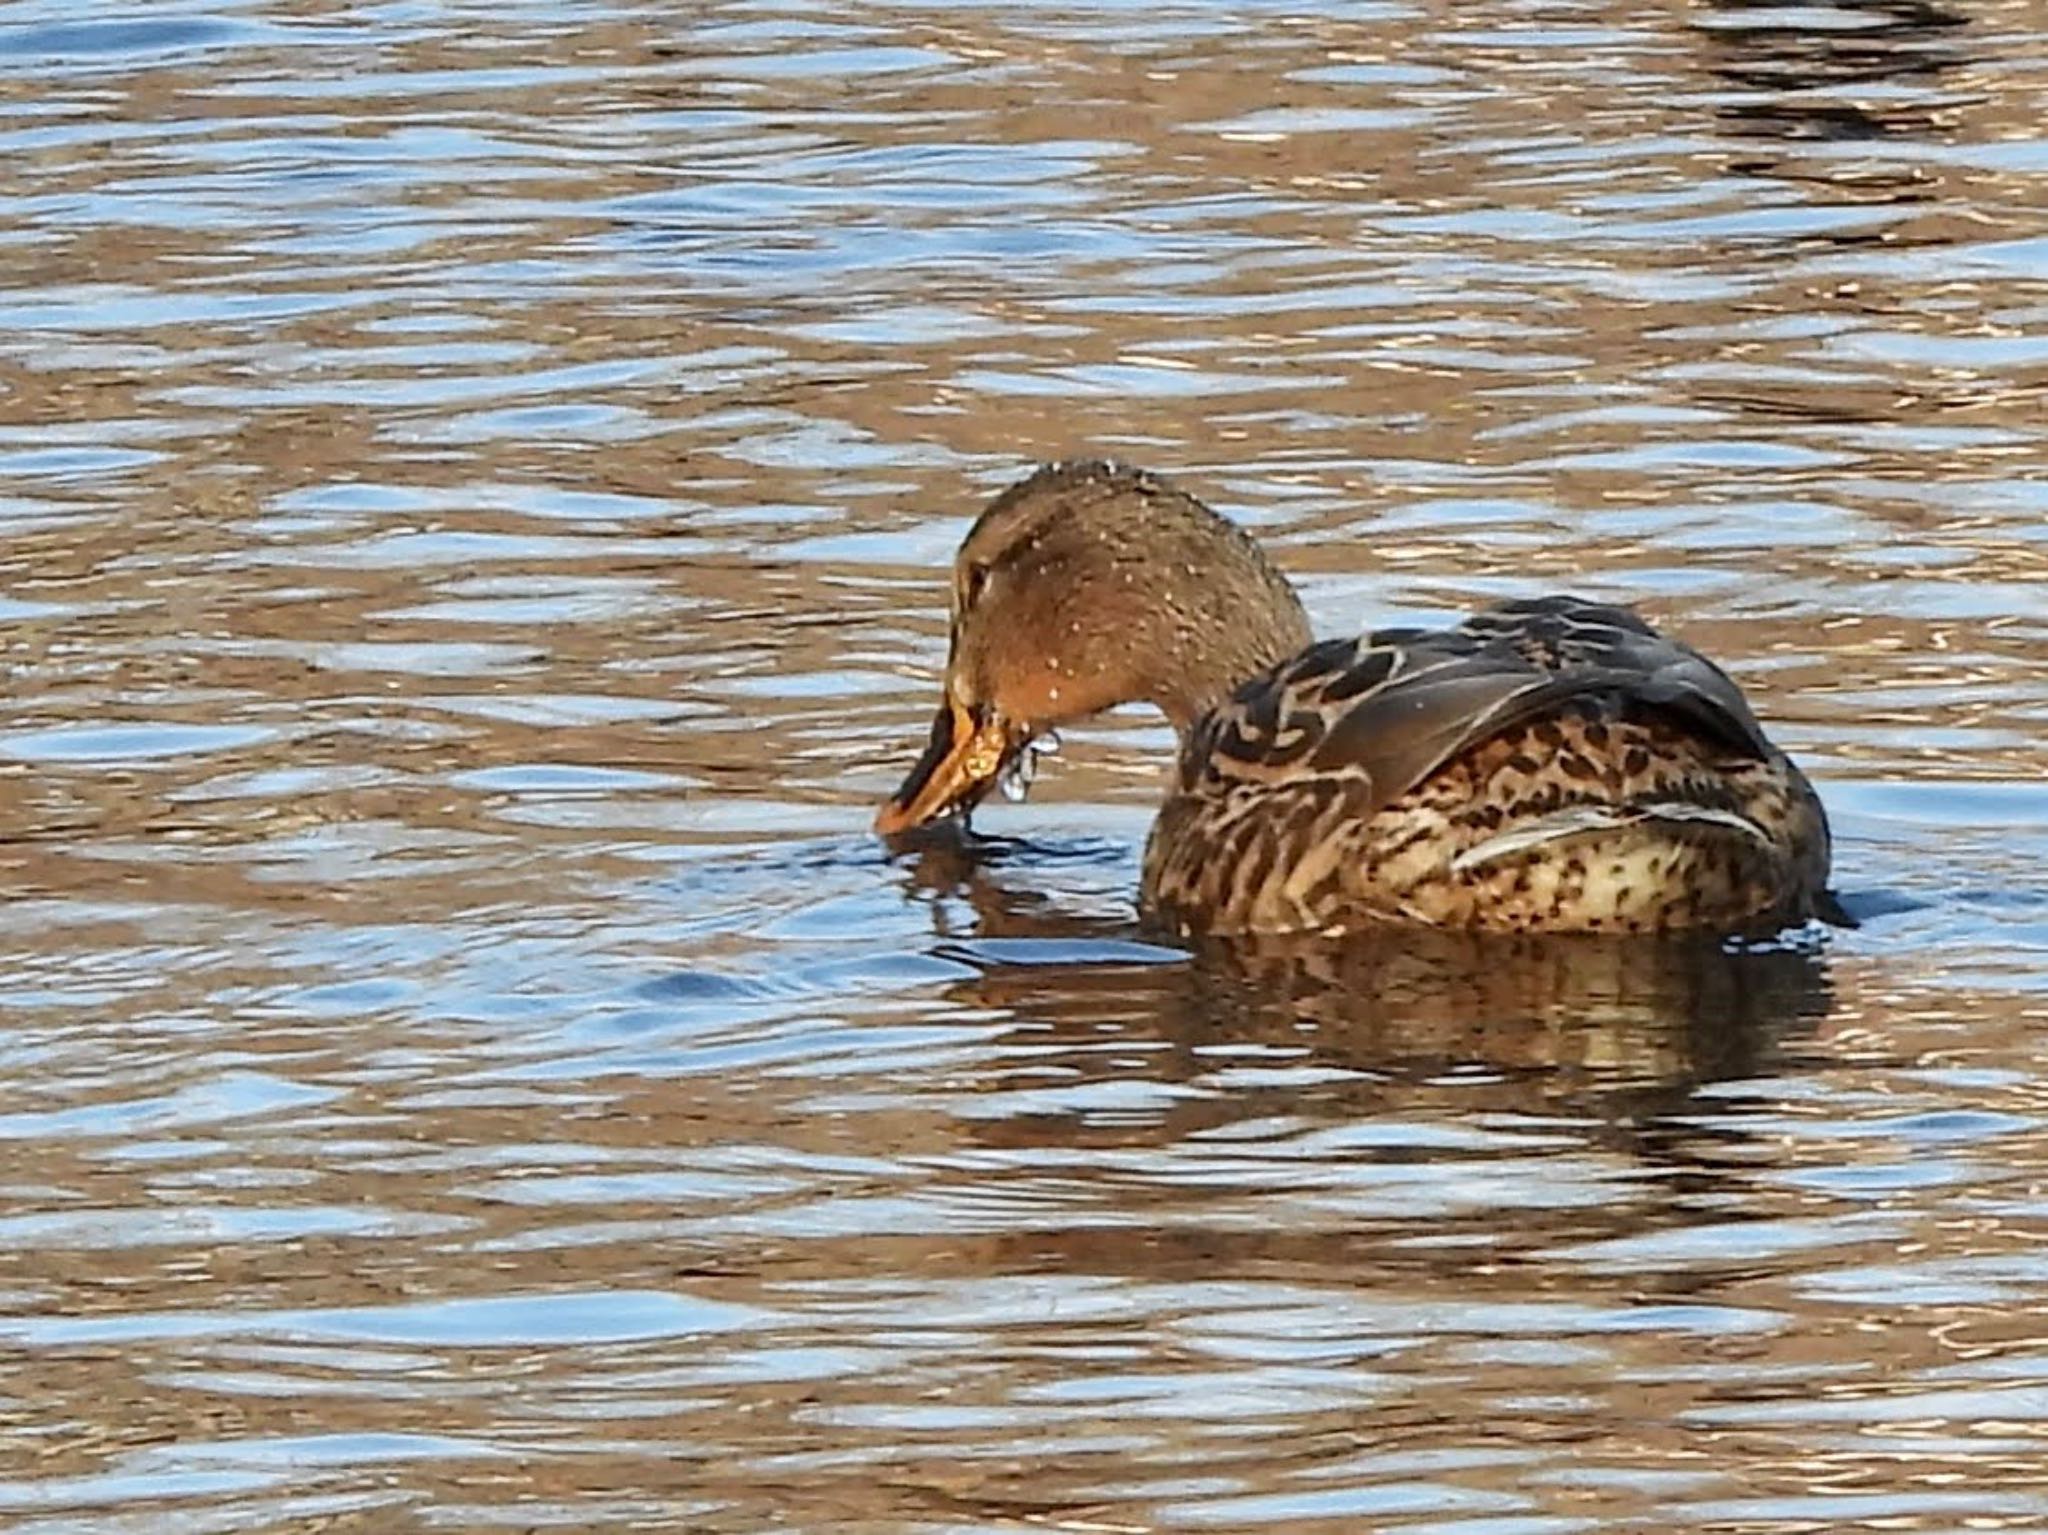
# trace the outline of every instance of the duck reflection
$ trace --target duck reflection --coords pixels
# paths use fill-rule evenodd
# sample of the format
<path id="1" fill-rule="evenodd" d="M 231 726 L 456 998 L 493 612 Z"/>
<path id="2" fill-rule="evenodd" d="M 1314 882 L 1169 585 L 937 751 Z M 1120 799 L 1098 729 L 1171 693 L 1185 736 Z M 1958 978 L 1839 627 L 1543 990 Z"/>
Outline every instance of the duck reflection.
<path id="1" fill-rule="evenodd" d="M 1657 939 L 1559 935 L 1508 935 L 1404 929 L 1344 937 L 1209 941 L 1191 951 L 1154 946 L 1130 915 L 1078 909 L 1006 875 L 1018 845 L 953 841 L 924 847 L 907 872 L 930 899 L 935 930 L 978 974 L 957 987 L 960 1003 L 1007 1011 L 1036 1036 L 1038 1064 L 1070 1081 L 1128 1071 L 1140 1046 L 1147 1079 L 1185 1082 L 1231 1072 L 1247 1086 L 1224 1099 L 1194 1098 L 1164 1113 L 1156 1128 L 1168 1140 L 1249 1113 L 1382 1112 L 1391 1104 L 1472 1112 L 1594 1113 L 1641 1138 L 1649 1118 L 1681 1108 L 1701 1084 L 1767 1072 L 1786 1038 L 1810 1030 L 1831 1006 L 1825 959 L 1812 941 L 1737 946 L 1696 936 Z M 1047 849 L 1016 861 L 1043 871 Z M 1263 1067 L 1284 1085 L 1257 1087 Z"/>
<path id="2" fill-rule="evenodd" d="M 1468 1299 L 1585 1283 L 1583 1272 L 1551 1255 L 1663 1228 L 1770 1218 L 1780 1200 L 1760 1171 L 1777 1153 L 1745 1123 L 1772 1095 L 1705 1085 L 1772 1073 L 1783 1047 L 1830 1011 L 1826 959 L 1810 944 L 1730 947 L 1710 940 L 1487 935 L 1410 930 L 1323 940 L 1209 943 L 1190 952 L 1153 945 L 1128 912 L 1086 911 L 1022 883 L 1063 856 L 1057 849 L 961 844 L 931 847 L 905 867 L 948 952 L 976 968 L 951 994 L 963 1009 L 1012 1019 L 986 1070 L 954 1085 L 954 1126 L 1009 1175 L 991 1187 L 1041 1216 L 998 1235 L 949 1239 L 941 1264 L 969 1272 L 1033 1270 L 1118 1273 L 1180 1283 L 1230 1273 L 1345 1285 L 1453 1284 Z M 1690 1300 L 1713 1276 L 1682 1267 L 1632 1276 L 1639 1291 Z"/>

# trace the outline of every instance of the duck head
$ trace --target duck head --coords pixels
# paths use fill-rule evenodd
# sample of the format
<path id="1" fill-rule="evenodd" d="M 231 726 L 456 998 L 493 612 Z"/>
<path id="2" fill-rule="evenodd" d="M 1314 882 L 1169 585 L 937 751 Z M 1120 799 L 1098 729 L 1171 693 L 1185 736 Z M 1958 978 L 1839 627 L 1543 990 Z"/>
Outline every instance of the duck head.
<path id="1" fill-rule="evenodd" d="M 1048 465 L 998 496 L 974 523 L 954 563 L 950 646 L 943 693 L 925 751 L 874 819 L 877 832 L 891 836 L 974 807 L 1041 734 L 1134 699 L 1155 703 L 1181 733 L 1243 680 L 1308 644 L 1309 624 L 1290 585 L 1245 532 L 1156 474 L 1096 460 Z"/>

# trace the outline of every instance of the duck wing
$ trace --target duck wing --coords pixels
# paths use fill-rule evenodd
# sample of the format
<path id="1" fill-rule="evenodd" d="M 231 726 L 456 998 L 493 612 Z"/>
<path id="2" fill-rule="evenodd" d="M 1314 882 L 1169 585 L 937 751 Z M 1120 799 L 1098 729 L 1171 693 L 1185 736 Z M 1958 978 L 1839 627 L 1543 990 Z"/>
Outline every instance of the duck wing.
<path id="1" fill-rule="evenodd" d="M 1234 781 L 1264 783 L 1324 777 L 1364 782 L 1364 814 L 1371 814 L 1412 788 L 1463 749 L 1582 697 L 1643 706 L 1678 720 L 1738 758 L 1769 760 L 1775 754 L 1735 684 L 1719 668 L 1690 648 L 1660 634 L 1629 609 L 1562 596 L 1503 603 L 1444 630 L 1386 629 L 1354 639 L 1322 642 L 1246 684 L 1200 722 L 1181 761 L 1181 788 L 1189 792 L 1214 791 Z"/>

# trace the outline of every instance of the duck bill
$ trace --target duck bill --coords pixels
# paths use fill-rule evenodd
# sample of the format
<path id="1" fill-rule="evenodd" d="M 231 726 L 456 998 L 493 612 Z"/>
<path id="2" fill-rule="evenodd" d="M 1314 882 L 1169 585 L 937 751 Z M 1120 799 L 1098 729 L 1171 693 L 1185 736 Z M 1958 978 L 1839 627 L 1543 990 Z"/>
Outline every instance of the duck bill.
<path id="1" fill-rule="evenodd" d="M 1004 724 L 989 711 L 970 711 L 949 696 L 936 713 L 924 754 L 875 817 L 874 830 L 888 837 L 923 826 L 956 810 L 972 809 L 995 783 L 1012 752 Z"/>

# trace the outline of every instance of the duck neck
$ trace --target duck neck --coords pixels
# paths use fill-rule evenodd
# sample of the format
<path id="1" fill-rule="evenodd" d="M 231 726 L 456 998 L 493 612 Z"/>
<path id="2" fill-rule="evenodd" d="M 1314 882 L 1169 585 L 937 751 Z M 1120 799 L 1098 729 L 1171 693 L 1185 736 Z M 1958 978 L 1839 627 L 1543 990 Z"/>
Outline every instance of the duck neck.
<path id="1" fill-rule="evenodd" d="M 1200 590 L 1188 598 L 1167 604 L 1167 633 L 1149 700 L 1162 710 L 1184 743 L 1194 723 L 1230 696 L 1244 682 L 1304 649 L 1312 638 L 1306 614 L 1288 581 L 1253 549 L 1254 560 L 1204 580 Z"/>

